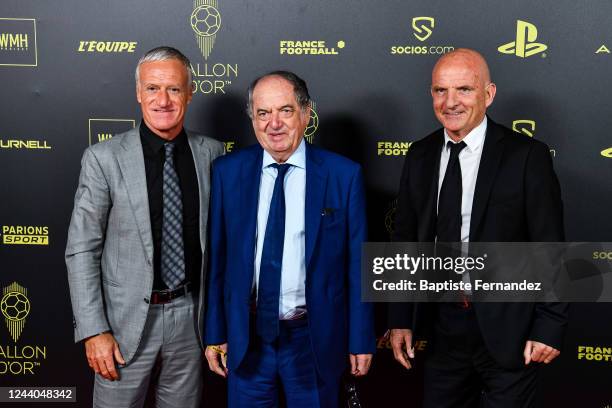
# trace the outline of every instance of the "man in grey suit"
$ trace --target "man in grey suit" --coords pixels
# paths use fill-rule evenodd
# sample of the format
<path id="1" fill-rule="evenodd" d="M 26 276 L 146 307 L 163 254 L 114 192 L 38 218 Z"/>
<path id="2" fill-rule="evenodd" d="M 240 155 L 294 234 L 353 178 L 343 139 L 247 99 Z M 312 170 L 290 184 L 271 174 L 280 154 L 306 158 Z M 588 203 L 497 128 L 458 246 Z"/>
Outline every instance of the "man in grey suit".
<path id="1" fill-rule="evenodd" d="M 183 127 L 185 113 L 192 96 L 190 61 L 179 51 L 169 47 L 158 47 L 146 53 L 139 61 L 136 70 L 136 92 L 143 118 L 138 128 L 116 136 L 108 141 L 91 146 L 85 151 L 68 236 L 66 260 L 74 318 L 75 340 L 84 342 L 88 363 L 95 372 L 94 407 L 138 407 L 143 405 L 149 384 L 155 382 L 156 405 L 160 407 L 199 407 L 202 385 L 202 333 L 206 267 L 206 239 L 211 161 L 223 153 L 223 145 L 215 140 L 186 131 Z"/>

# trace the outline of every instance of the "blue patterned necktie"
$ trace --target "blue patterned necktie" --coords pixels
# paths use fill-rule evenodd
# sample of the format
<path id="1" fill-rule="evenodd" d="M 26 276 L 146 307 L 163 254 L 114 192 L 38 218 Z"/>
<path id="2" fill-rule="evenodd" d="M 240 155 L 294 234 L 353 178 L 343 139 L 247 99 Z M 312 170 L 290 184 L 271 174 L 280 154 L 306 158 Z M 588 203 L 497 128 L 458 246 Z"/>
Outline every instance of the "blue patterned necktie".
<path id="1" fill-rule="evenodd" d="M 273 342 L 279 334 L 279 302 L 285 226 L 285 211 L 284 178 L 291 165 L 274 163 L 270 166 L 277 169 L 277 176 L 275 182 L 268 215 L 260 265 L 256 314 L 256 327 L 257 333 L 265 342 Z"/>
<path id="2" fill-rule="evenodd" d="M 165 143 L 165 160 L 163 168 L 163 212 L 162 231 L 161 254 L 161 276 L 164 283 L 171 289 L 178 287 L 185 280 L 185 271 L 183 237 L 183 222 L 182 199 L 178 176 L 174 164 L 173 155 L 175 144 L 171 143 Z"/>

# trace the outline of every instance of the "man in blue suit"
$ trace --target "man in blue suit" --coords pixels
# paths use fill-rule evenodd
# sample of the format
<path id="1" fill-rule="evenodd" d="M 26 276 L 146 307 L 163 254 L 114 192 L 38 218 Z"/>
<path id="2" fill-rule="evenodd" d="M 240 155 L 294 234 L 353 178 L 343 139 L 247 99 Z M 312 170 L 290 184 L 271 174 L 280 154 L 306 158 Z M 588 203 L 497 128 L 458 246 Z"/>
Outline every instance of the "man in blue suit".
<path id="1" fill-rule="evenodd" d="M 366 238 L 365 200 L 360 166 L 345 158 L 306 143 L 303 137 L 310 115 L 310 99 L 305 81 L 292 73 L 277 71 L 255 79 L 248 90 L 248 111 L 259 143 L 217 160 L 213 168 L 211 215 L 211 248 L 205 342 L 208 346 L 206 356 L 211 370 L 228 378 L 229 407 L 277 407 L 281 388 L 289 407 L 337 407 L 341 376 L 349 364 L 351 373 L 356 376 L 366 375 L 375 347 L 372 305 L 360 302 L 360 264 L 361 244 Z"/>

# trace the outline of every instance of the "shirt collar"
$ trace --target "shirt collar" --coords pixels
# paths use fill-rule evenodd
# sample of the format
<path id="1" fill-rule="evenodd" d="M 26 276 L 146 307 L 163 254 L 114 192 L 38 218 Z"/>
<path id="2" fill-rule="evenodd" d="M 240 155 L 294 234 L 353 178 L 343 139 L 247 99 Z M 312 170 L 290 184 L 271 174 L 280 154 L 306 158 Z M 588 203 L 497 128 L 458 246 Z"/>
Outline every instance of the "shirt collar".
<path id="1" fill-rule="evenodd" d="M 305 169 L 306 159 L 306 152 L 305 141 L 303 137 L 298 147 L 287 160 L 286 163 L 299 168 Z M 276 163 L 273 157 L 264 149 L 263 156 L 262 169 L 268 167 L 272 164 Z"/>
<path id="2" fill-rule="evenodd" d="M 144 121 L 141 121 L 140 126 L 140 133 L 142 142 L 146 144 L 150 150 L 156 153 L 163 149 L 164 144 L 169 142 L 156 134 L 146 125 Z M 180 150 L 184 149 L 187 143 L 187 139 L 184 127 L 179 134 L 169 143 L 175 143 L 177 148 Z"/>
<path id="3" fill-rule="evenodd" d="M 474 152 L 478 151 L 482 145 L 485 137 L 487 126 L 487 118 L 486 114 L 481 123 L 465 136 L 462 140 L 466 144 L 466 148 L 470 150 L 468 151 Z M 448 135 L 446 129 L 444 129 L 444 147 L 448 146 L 448 141 L 455 143 Z"/>

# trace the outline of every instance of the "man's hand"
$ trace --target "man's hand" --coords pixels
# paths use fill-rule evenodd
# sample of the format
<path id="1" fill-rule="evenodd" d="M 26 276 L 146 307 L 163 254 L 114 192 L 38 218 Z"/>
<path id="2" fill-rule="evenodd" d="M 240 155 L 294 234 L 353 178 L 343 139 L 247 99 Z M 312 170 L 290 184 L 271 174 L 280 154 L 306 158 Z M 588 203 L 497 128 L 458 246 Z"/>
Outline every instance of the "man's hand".
<path id="1" fill-rule="evenodd" d="M 351 374 L 356 377 L 363 376 L 367 374 L 369 370 L 372 361 L 373 355 L 371 354 L 349 354 L 349 356 L 351 367 Z"/>
<path id="2" fill-rule="evenodd" d="M 525 347 L 524 351 L 525 365 L 528 365 L 531 361 L 536 362 L 542 362 L 546 364 L 550 363 L 554 359 L 560 354 L 560 351 L 543 343 L 535 341 L 528 340 Z"/>
<path id="3" fill-rule="evenodd" d="M 213 346 L 210 345 L 206 347 L 205 354 L 210 370 L 226 379 L 228 371 L 226 366 L 227 356 L 227 343 Z"/>
<path id="4" fill-rule="evenodd" d="M 409 358 L 414 358 L 414 350 L 412 346 L 412 330 L 408 329 L 391 329 L 390 334 L 390 340 L 395 359 L 408 370 L 412 367 Z"/>
<path id="5" fill-rule="evenodd" d="M 111 381 L 118 380 L 119 376 L 116 369 L 115 362 L 124 366 L 125 362 L 119 349 L 119 346 L 114 337 L 111 333 L 102 333 L 88 338 L 84 341 L 87 359 L 90 367 L 104 378 Z"/>

